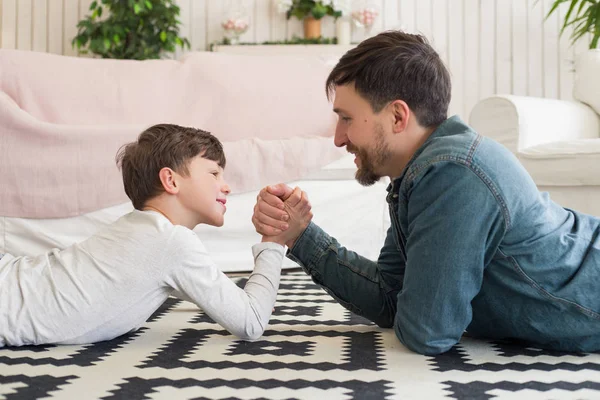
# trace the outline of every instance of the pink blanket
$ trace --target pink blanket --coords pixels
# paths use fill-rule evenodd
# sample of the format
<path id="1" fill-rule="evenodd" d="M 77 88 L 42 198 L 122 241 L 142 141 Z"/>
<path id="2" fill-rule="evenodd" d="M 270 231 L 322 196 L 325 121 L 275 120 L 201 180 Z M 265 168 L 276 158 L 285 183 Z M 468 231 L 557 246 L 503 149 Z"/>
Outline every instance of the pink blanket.
<path id="1" fill-rule="evenodd" d="M 173 123 L 205 129 L 213 133 L 224 143 L 227 159 L 226 175 L 234 193 L 258 189 L 266 184 L 297 179 L 340 157 L 342 151 L 334 147 L 332 137 L 335 127 L 335 117 L 324 95 L 324 84 L 329 68 L 317 60 L 303 60 L 287 56 L 246 56 L 217 53 L 191 53 L 181 61 L 164 60 L 138 61 L 78 58 L 23 51 L 0 50 L 0 216 L 36 218 L 53 218 L 73 216 L 107 207 L 127 201 L 114 159 L 119 146 L 134 140 L 143 129 L 155 123 Z"/>

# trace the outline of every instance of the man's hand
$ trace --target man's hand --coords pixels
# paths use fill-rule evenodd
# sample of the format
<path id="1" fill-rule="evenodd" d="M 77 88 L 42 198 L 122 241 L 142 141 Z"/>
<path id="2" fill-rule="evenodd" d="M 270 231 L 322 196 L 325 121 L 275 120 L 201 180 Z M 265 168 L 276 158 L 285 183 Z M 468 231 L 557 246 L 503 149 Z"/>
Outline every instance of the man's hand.
<path id="1" fill-rule="evenodd" d="M 290 226 L 285 231 L 273 238 L 273 240 L 280 240 L 284 242 L 288 248 L 292 248 L 295 242 L 309 225 L 313 216 L 311 209 L 311 205 L 305 192 L 296 187 L 290 196 L 284 201 L 284 206 L 289 216 L 288 225 Z M 266 239 L 263 236 L 263 241 Z"/>
<path id="2" fill-rule="evenodd" d="M 265 188 L 259 195 L 252 220 L 258 233 L 263 234 L 263 241 L 269 241 L 284 244 L 291 248 L 294 244 L 296 240 L 304 231 L 312 219 L 313 215 L 311 211 L 311 206 L 306 193 L 297 188 L 293 190 L 283 183 L 275 186 Z M 286 220 L 285 226 L 282 225 L 281 220 Z M 270 213 L 270 215 L 266 215 L 263 210 Z M 275 227 L 271 224 L 275 223 Z"/>
<path id="3" fill-rule="evenodd" d="M 254 212 L 252 220 L 256 230 L 259 234 L 266 236 L 275 236 L 281 233 L 288 228 L 289 215 L 286 210 L 283 202 L 288 199 L 293 193 L 293 189 L 282 183 L 276 185 L 268 186 L 262 189 L 257 196 L 257 202 L 254 208 Z"/>

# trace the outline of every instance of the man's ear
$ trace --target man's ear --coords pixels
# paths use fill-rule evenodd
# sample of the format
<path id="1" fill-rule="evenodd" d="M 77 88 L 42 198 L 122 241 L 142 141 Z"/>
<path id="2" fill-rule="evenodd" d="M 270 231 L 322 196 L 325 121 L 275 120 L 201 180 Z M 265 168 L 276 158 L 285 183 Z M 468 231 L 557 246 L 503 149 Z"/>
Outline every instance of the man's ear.
<path id="1" fill-rule="evenodd" d="M 392 108 L 391 109 L 394 120 L 393 123 L 393 133 L 399 133 L 405 131 L 408 125 L 409 118 L 412 116 L 412 113 L 406 102 L 399 100 L 395 100 L 388 106 Z"/>
<path id="2" fill-rule="evenodd" d="M 170 194 L 178 194 L 179 188 L 178 175 L 171 169 L 167 167 L 163 167 L 159 172 L 159 177 L 162 185 L 165 191 Z"/>

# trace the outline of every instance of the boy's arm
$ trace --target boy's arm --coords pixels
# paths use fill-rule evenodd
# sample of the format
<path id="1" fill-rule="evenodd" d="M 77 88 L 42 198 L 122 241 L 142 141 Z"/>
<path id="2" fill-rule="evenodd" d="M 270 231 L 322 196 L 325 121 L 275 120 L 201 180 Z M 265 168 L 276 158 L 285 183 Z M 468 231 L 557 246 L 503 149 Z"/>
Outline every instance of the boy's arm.
<path id="1" fill-rule="evenodd" d="M 194 302 L 195 301 L 185 294 L 177 290 L 172 290 L 174 291 L 170 294 L 173 296 L 179 299 L 190 302 Z"/>
<path id="2" fill-rule="evenodd" d="M 189 232 L 197 240 L 188 242 L 188 248 L 182 250 L 183 255 L 181 265 L 175 267 L 167 277 L 167 284 L 175 290 L 178 297 L 192 301 L 214 320 L 234 335 L 246 340 L 255 340 L 262 335 L 267 325 L 273 309 L 279 284 L 284 247 L 276 243 L 260 243 L 253 246 L 252 250 L 255 264 L 253 273 L 249 277 L 244 289 L 240 288 L 219 269 L 214 263 L 195 234 Z"/>

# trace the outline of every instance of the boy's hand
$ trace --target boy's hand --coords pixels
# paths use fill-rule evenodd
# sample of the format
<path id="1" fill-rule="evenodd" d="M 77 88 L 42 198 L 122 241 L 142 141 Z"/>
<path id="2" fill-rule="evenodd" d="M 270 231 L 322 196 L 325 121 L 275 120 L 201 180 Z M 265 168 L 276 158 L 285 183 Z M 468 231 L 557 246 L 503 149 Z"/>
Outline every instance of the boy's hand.
<path id="1" fill-rule="evenodd" d="M 312 219 L 313 215 L 311 211 L 311 206 L 306 193 L 297 188 L 293 190 L 285 185 L 278 185 L 270 190 L 261 191 L 252 220 L 258 233 L 263 234 L 263 241 L 269 241 L 284 244 L 291 248 L 297 239 L 304 231 Z M 283 229 L 278 229 L 269 224 L 261 221 L 277 221 L 272 217 L 262 214 L 261 209 L 272 211 L 285 211 L 288 218 L 287 223 L 287 227 Z M 276 202 L 268 196 L 273 196 L 273 193 L 278 194 L 285 198 L 285 201 Z M 280 231 L 274 235 L 264 234 L 270 231 Z M 266 203 L 265 197 L 272 202 L 266 205 L 260 203 Z M 272 206 L 273 202 L 278 205 Z M 283 210 L 280 208 L 283 203 Z"/>
<path id="2" fill-rule="evenodd" d="M 279 234 L 288 228 L 288 224 L 289 216 L 285 208 L 284 203 L 293 193 L 293 189 L 282 183 L 277 185 L 267 186 L 261 190 L 257 197 L 257 202 L 254 208 L 254 212 L 252 220 L 256 230 L 259 234 L 267 236 L 274 236 Z"/>

